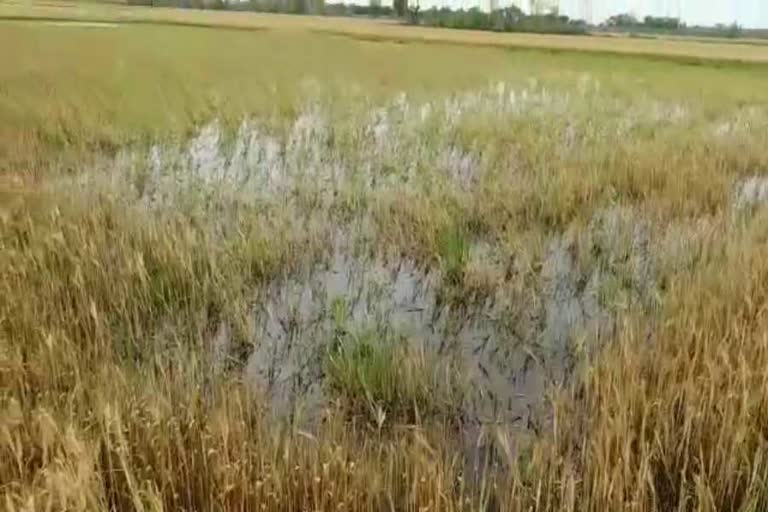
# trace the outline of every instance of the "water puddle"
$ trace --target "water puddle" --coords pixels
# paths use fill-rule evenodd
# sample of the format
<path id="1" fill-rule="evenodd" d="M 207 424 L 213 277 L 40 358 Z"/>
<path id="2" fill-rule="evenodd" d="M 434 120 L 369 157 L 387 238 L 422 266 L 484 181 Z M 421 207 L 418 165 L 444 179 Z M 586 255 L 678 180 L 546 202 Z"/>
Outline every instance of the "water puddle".
<path id="1" fill-rule="evenodd" d="M 736 209 L 741 209 L 760 204 L 765 204 L 768 200 L 768 177 L 764 176 L 756 175 L 747 178 L 737 183 L 734 190 L 733 197 L 733 202 Z"/>
<path id="2" fill-rule="evenodd" d="M 463 421 L 480 425 L 495 424 L 534 429 L 547 422 L 547 389 L 566 383 L 584 355 L 612 338 L 615 328 L 615 313 L 600 301 L 601 289 L 617 271 L 599 265 L 585 270 L 578 268 L 574 252 L 574 242 L 562 237 L 553 238 L 543 262 L 537 286 L 523 292 L 513 283 L 500 281 L 492 295 L 469 304 L 457 304 L 445 300 L 445 281 L 439 270 L 421 267 L 407 259 L 389 260 L 357 250 L 342 237 L 337 238 L 328 260 L 295 274 L 275 279 L 260 291 L 255 299 L 253 349 L 244 370 L 250 381 L 268 395 L 274 411 L 284 415 L 295 409 L 318 411 L 325 402 L 323 359 L 339 323 L 338 310 L 343 305 L 345 329 L 374 331 L 381 340 L 404 339 L 436 356 L 438 362 L 457 364 L 467 391 L 461 403 Z M 626 270 L 636 282 L 627 293 L 634 294 L 639 302 L 652 292 L 651 265 L 642 229 L 636 227 Z M 626 218 L 623 225 L 599 229 L 632 230 Z M 482 254 L 488 251 L 485 243 L 476 245 Z M 605 251 L 619 251 L 606 246 Z"/>

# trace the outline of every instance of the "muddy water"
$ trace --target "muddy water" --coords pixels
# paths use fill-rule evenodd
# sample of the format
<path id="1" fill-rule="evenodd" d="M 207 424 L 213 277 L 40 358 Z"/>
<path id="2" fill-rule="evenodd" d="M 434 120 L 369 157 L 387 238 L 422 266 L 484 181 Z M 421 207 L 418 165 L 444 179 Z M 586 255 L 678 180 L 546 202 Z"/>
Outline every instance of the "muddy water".
<path id="1" fill-rule="evenodd" d="M 342 301 L 346 312 L 345 327 L 351 330 L 374 330 L 383 339 L 402 338 L 436 355 L 440 361 L 459 363 L 468 391 L 461 405 L 465 422 L 480 424 L 500 424 L 537 430 L 547 421 L 546 390 L 565 382 L 579 362 L 580 347 L 596 347 L 612 336 L 616 316 L 599 303 L 600 286 L 611 271 L 598 268 L 579 270 L 574 259 L 573 243 L 559 236 L 551 242 L 539 276 L 540 285 L 528 296 L 502 280 L 493 295 L 469 304 L 449 304 L 443 299 L 444 283 L 440 270 L 423 268 L 408 260 L 392 260 L 356 253 L 351 244 L 339 236 L 327 261 L 275 280 L 257 293 L 253 315 L 255 328 L 253 346 L 245 371 L 251 383 L 268 394 L 274 411 L 284 415 L 298 408 L 311 414 L 325 403 L 322 362 L 335 328 L 334 305 Z M 640 296 L 649 288 L 648 259 L 642 254 L 643 236 L 636 233 L 632 264 L 637 282 L 635 293 Z"/>
<path id="2" fill-rule="evenodd" d="M 495 294 L 478 303 L 459 306 L 442 301 L 443 277 L 439 270 L 424 268 L 407 259 L 390 260 L 368 254 L 359 254 L 342 235 L 334 243 L 329 260 L 275 279 L 255 296 L 253 349 L 243 370 L 248 382 L 267 396 L 276 417 L 291 418 L 309 429 L 321 418 L 330 400 L 324 374 L 324 361 L 338 323 L 334 311 L 341 300 L 346 308 L 345 327 L 351 331 L 372 329 L 384 340 L 400 337 L 434 355 L 436 363 L 458 365 L 466 391 L 460 405 L 460 430 L 457 442 L 461 448 L 467 476 L 480 475 L 487 464 L 502 464 L 506 457 L 500 447 L 516 452 L 551 425 L 551 410 L 548 391 L 567 382 L 588 354 L 582 347 L 594 351 L 612 338 L 617 314 L 600 304 L 599 289 L 611 272 L 597 269 L 579 270 L 572 243 L 563 237 L 553 238 L 542 265 L 539 288 L 528 290 L 529 295 L 509 291 L 509 283 L 499 282 Z M 646 262 L 636 246 L 634 250 L 638 278 L 637 297 L 642 295 Z M 217 332 L 219 347 L 227 332 Z"/>
<path id="3" fill-rule="evenodd" d="M 754 206 L 763 203 L 768 202 L 768 177 L 755 175 L 747 178 L 737 183 L 734 190 L 734 204 L 737 209 L 742 209 L 750 206 Z"/>

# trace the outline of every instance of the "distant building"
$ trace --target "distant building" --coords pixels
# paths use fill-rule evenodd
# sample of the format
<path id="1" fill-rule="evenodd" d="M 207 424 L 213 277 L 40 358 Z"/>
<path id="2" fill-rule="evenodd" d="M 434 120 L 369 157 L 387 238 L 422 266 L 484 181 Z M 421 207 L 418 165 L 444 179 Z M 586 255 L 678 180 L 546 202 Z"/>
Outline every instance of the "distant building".
<path id="1" fill-rule="evenodd" d="M 595 15 L 593 1 L 591 0 L 581 0 L 581 6 L 580 14 L 577 18 L 584 20 L 590 24 L 595 24 Z"/>
<path id="2" fill-rule="evenodd" d="M 529 12 L 533 14 L 544 14 L 555 13 L 559 11 L 559 0 L 530 0 Z"/>
<path id="3" fill-rule="evenodd" d="M 516 7 L 529 14 L 546 14 L 559 11 L 560 0 L 489 0 L 495 8 L 500 8 L 512 6 Z"/>

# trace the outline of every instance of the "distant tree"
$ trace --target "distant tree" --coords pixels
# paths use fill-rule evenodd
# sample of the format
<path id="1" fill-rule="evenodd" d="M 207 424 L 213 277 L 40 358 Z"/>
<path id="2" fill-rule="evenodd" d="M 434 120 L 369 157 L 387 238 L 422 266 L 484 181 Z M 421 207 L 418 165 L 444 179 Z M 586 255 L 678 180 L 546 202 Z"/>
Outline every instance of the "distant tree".
<path id="1" fill-rule="evenodd" d="M 732 38 L 737 38 L 741 36 L 742 34 L 742 27 L 735 22 L 734 22 L 727 28 L 726 33 L 727 37 Z"/>
<path id="2" fill-rule="evenodd" d="M 396 16 L 401 18 L 405 18 L 408 13 L 408 0 L 393 0 L 393 6 Z"/>
<path id="3" fill-rule="evenodd" d="M 414 24 L 419 24 L 420 20 L 419 16 L 420 12 L 420 6 L 417 0 L 416 4 L 411 6 L 407 7 L 408 17 L 409 23 Z"/>
<path id="4" fill-rule="evenodd" d="M 286 11 L 290 13 L 297 14 L 301 14 L 305 12 L 305 0 L 286 0 Z"/>
<path id="5" fill-rule="evenodd" d="M 520 23 L 526 16 L 524 12 L 518 7 L 514 5 L 512 5 L 502 10 L 505 22 L 505 26 L 509 27 L 510 26 Z"/>
<path id="6" fill-rule="evenodd" d="M 495 31 L 553 33 L 582 34 L 586 33 L 588 28 L 583 21 L 576 20 L 554 13 L 528 15 L 516 6 L 497 9 L 487 13 L 476 6 L 467 10 L 461 9 L 455 10 L 445 7 L 438 9 L 434 7 L 421 13 L 419 23 L 426 25 L 462 29 L 491 30 Z"/>
<path id="7" fill-rule="evenodd" d="M 611 27 L 629 27 L 636 26 L 640 24 L 636 17 L 628 13 L 615 15 L 610 17 L 606 20 L 605 25 Z"/>
<path id="8" fill-rule="evenodd" d="M 644 19 L 644 25 L 651 28 L 670 30 L 678 30 L 681 26 L 680 20 L 678 18 L 666 17 L 662 17 L 646 16 Z"/>
<path id="9" fill-rule="evenodd" d="M 373 17 L 377 17 L 381 15 L 381 0 L 369 0 L 369 8 L 368 15 Z"/>
<path id="10" fill-rule="evenodd" d="M 490 21 L 489 16 L 478 7 L 474 7 L 468 10 L 468 28 L 480 30 L 486 29 L 490 28 Z"/>

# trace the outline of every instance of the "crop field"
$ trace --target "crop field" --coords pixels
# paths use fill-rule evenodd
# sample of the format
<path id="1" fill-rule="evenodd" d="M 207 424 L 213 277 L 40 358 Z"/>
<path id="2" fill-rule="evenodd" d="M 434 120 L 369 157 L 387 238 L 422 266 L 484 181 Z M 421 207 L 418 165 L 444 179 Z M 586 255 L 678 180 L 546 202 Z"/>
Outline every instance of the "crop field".
<path id="1" fill-rule="evenodd" d="M 762 511 L 768 509 L 768 72 L 766 46 L 683 41 L 489 34 L 408 27 L 382 22 L 51 3 L 0 3 L 0 217 L 0 502 L 7 511 L 614 511 Z"/>
<path id="2" fill-rule="evenodd" d="M 5 0 L 0 6 L 0 18 L 96 21 L 135 23 L 166 23 L 246 29 L 301 30 L 342 34 L 376 40 L 384 39 L 507 47 L 545 48 L 552 50 L 576 50 L 608 53 L 658 55 L 693 61 L 700 59 L 715 60 L 735 60 L 749 62 L 768 62 L 768 45 L 764 39 L 744 38 L 731 41 L 721 38 L 661 36 L 655 38 L 591 37 L 536 34 L 516 34 L 466 30 L 447 30 L 408 26 L 390 20 L 334 17 L 279 15 L 242 12 L 207 11 L 129 6 L 118 1 L 111 5 L 87 2 L 52 0 Z"/>

